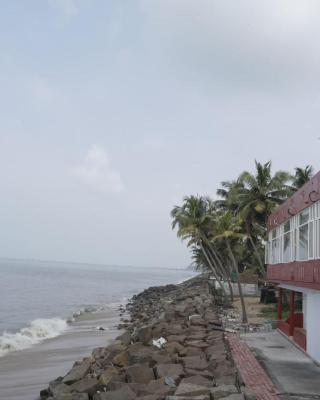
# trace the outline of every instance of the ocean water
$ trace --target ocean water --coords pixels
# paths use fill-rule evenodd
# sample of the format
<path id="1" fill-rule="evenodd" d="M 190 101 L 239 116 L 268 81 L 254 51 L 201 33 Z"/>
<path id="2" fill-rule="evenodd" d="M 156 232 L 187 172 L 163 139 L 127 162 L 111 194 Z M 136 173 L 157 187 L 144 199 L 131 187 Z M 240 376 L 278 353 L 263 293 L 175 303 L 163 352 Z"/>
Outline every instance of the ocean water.
<path id="1" fill-rule="evenodd" d="M 52 338 L 60 334 L 70 327 L 70 323 L 76 320 L 81 314 L 102 310 L 115 304 L 124 303 L 129 297 L 147 287 L 169 283 L 176 283 L 192 275 L 191 271 L 177 269 L 124 267 L 32 261 L 0 260 L 0 291 L 1 295 L 0 310 L 0 357 L 12 351 L 25 349 L 47 338 Z"/>
<path id="2" fill-rule="evenodd" d="M 34 400 L 39 398 L 39 391 L 47 386 L 49 381 L 67 372 L 75 361 L 89 355 L 93 348 L 106 345 L 119 334 L 117 327 L 119 320 L 118 304 L 125 304 L 129 297 L 150 286 L 180 282 L 193 276 L 193 272 L 183 269 L 124 267 L 46 262 L 40 261 L 0 260 L 0 399 L 13 400 Z"/>

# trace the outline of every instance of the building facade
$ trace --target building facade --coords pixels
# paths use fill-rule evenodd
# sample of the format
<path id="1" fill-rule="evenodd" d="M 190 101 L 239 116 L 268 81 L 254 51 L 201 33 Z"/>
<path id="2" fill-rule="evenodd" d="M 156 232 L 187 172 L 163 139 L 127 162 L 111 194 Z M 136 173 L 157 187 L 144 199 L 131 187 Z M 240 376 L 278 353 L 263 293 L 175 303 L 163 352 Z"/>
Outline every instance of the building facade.
<path id="1" fill-rule="evenodd" d="M 271 215 L 268 220 L 268 242 L 266 248 L 267 276 L 269 281 L 278 284 L 278 328 L 284 333 L 289 336 L 314 359 L 320 363 L 320 234 L 320 171 Z M 283 304 L 287 304 L 284 310 Z"/>

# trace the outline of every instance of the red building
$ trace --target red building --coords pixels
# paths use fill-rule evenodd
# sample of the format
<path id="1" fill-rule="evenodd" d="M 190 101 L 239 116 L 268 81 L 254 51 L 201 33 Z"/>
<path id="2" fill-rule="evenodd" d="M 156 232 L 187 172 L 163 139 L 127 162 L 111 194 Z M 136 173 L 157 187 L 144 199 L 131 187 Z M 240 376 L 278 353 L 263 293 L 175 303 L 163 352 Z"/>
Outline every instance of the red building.
<path id="1" fill-rule="evenodd" d="M 268 229 L 267 260 L 268 268 L 267 272 L 268 280 L 279 284 L 278 301 L 278 328 L 293 339 L 297 344 L 309 353 L 311 357 L 320 362 L 320 172 L 270 215 L 268 222 Z M 283 310 L 284 298 L 289 305 L 288 309 Z"/>

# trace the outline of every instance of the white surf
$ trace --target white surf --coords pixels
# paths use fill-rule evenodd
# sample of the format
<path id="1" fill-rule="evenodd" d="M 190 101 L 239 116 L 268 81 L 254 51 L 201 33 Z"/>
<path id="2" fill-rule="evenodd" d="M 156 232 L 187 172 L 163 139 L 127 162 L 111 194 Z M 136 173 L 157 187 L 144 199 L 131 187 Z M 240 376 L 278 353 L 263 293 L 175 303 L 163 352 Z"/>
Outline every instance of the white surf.
<path id="1" fill-rule="evenodd" d="M 1 357 L 12 351 L 22 350 L 30 347 L 46 339 L 53 338 L 60 335 L 64 331 L 67 329 L 67 323 L 65 320 L 58 318 L 52 318 L 50 319 L 37 319 L 31 322 L 29 326 L 23 328 L 19 331 L 15 333 L 4 332 L 2 336 L 0 336 L 0 357 Z"/>

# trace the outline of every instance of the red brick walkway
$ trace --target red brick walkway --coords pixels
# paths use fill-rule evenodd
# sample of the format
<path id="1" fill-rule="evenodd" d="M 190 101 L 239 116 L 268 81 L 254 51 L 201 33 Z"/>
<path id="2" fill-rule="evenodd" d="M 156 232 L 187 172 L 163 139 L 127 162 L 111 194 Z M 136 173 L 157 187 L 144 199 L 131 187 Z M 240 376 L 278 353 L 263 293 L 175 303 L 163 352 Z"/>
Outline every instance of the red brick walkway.
<path id="1" fill-rule="evenodd" d="M 271 380 L 253 355 L 246 343 L 240 340 L 239 336 L 235 334 L 228 334 L 228 339 L 234 361 L 240 371 L 245 384 L 248 388 L 255 392 L 258 400 L 273 400 L 278 399 L 277 390 Z"/>

